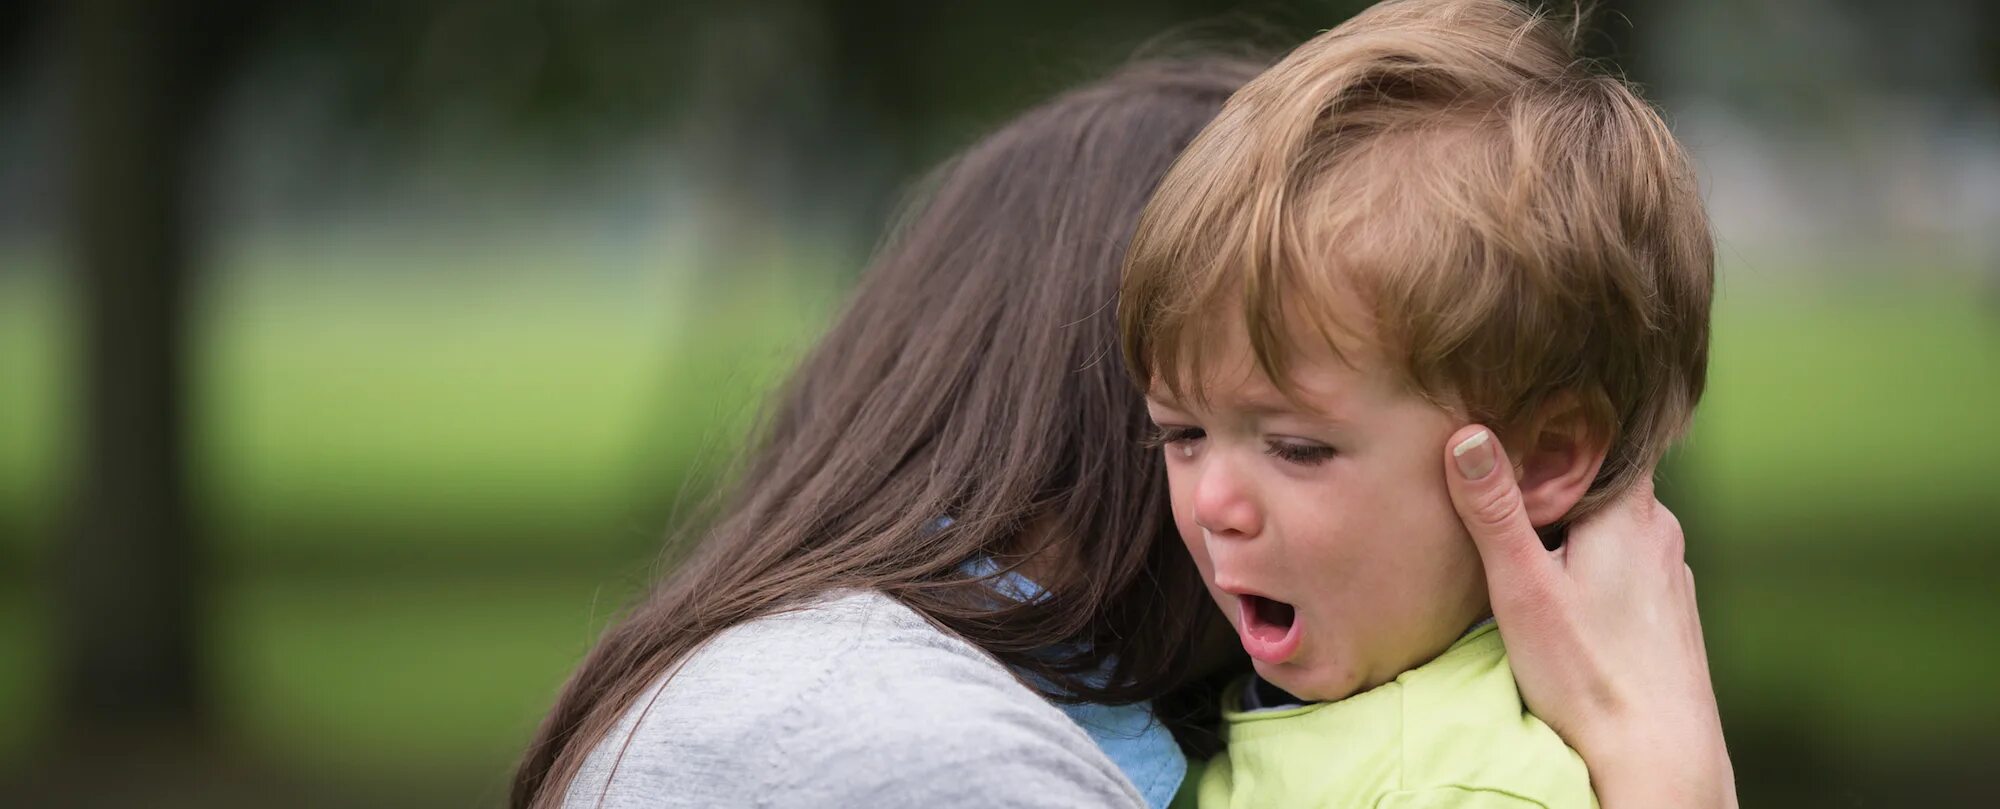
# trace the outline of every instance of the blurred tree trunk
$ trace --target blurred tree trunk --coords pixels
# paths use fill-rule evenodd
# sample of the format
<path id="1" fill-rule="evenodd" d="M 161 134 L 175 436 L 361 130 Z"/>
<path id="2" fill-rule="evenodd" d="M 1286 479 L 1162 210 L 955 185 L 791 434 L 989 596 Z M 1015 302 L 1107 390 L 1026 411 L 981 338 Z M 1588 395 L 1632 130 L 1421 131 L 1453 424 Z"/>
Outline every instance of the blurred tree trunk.
<path id="1" fill-rule="evenodd" d="M 77 379 L 78 462 L 51 594 L 57 625 L 57 720 L 63 733 L 79 740 L 112 742 L 184 739 L 204 733 L 207 712 L 200 596 L 205 561 L 190 505 L 188 434 L 187 304 L 195 227 L 192 205 L 203 126 L 222 77 L 217 37 L 241 31 L 240 24 L 213 19 L 214 4 L 172 4 L 155 0 L 73 0 L 64 11 L 72 138 L 68 169 L 71 249 L 75 259 L 80 350 Z"/>

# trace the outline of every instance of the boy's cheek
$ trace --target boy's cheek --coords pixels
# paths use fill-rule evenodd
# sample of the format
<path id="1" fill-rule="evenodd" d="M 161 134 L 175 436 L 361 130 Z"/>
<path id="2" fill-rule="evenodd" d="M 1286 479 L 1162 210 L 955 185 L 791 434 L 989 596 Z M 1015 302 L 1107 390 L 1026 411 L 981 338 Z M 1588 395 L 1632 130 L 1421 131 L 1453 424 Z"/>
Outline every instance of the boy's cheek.
<path id="1" fill-rule="evenodd" d="M 1213 584 L 1212 565 L 1207 553 L 1207 548 L 1201 529 L 1195 524 L 1190 515 L 1176 507 L 1173 514 L 1176 531 L 1180 538 L 1184 550 L 1193 559 L 1204 583 Z"/>
<path id="2" fill-rule="evenodd" d="M 1208 575 L 1209 563 L 1206 544 L 1201 531 L 1190 519 L 1183 519 L 1178 512 L 1175 516 L 1175 527 L 1184 548 L 1197 562 L 1204 576 Z"/>
<path id="3" fill-rule="evenodd" d="M 1201 533 L 1193 518 L 1189 495 L 1176 474 L 1169 471 L 1170 509 L 1175 528 L 1185 545 L 1192 551 L 1199 546 Z"/>

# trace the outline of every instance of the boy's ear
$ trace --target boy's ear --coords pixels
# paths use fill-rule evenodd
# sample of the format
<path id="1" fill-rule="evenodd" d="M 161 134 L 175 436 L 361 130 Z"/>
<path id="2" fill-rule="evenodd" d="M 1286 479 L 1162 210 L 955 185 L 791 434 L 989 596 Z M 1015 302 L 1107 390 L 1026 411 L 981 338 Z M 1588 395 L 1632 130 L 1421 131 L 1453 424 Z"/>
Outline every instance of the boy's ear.
<path id="1" fill-rule="evenodd" d="M 1582 400 L 1572 392 L 1563 392 L 1549 398 L 1539 409 L 1522 435 L 1518 450 L 1510 450 L 1527 515 L 1534 526 L 1540 528 L 1556 523 L 1584 497 L 1603 462 L 1609 447 L 1602 430 L 1595 429 Z"/>

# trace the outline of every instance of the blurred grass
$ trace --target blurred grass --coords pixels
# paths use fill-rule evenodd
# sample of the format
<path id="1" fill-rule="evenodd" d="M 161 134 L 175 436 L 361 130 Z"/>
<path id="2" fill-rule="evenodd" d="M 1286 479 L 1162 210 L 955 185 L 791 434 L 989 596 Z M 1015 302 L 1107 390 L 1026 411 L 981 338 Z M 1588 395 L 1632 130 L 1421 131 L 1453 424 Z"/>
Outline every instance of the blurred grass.
<path id="1" fill-rule="evenodd" d="M 218 680 L 228 725 L 275 758 L 342 774 L 341 781 L 418 781 L 431 771 L 501 771 L 518 753 L 569 670 L 630 592 L 592 579 L 574 578 L 446 582 L 415 580 L 314 582 L 257 577 L 227 585 L 216 599 Z"/>
<path id="2" fill-rule="evenodd" d="M 283 761 L 360 778 L 419 778 L 438 762 L 497 781 L 568 668 L 641 576 L 681 485 L 726 462 L 756 399 L 823 324 L 836 296 L 827 285 L 775 270 L 717 283 L 674 275 L 631 258 L 555 246 L 526 251 L 483 246 L 428 257 L 405 250 L 322 251 L 305 264 L 280 243 L 231 253 L 200 299 L 197 445 L 206 516 L 226 571 L 212 597 L 219 682 L 229 723 Z M 1737 266 L 1719 295 L 1710 392 L 1665 493 L 1688 525 L 1720 697 L 1746 782 L 1798 751 L 1843 776 L 1960 754 L 2000 738 L 2000 692 L 1987 684 L 2000 656 L 1989 629 L 2000 616 L 1992 455 L 2000 450 L 2000 305 L 1963 273 L 1828 278 L 1768 277 Z M 29 651 L 0 657 L 0 711 L 25 719 L 0 732 L 0 757 L 29 742 L 42 685 L 43 629 L 20 572 L 35 565 L 61 479 L 67 326 L 45 255 L 0 255 L 0 564 L 0 648 Z"/>
<path id="3" fill-rule="evenodd" d="M 601 588 L 640 580 L 674 509 L 727 465 L 761 395 L 809 343 L 838 297 L 830 281 L 752 272 L 726 283 L 689 279 L 626 257 L 474 247 L 431 258 L 396 249 L 337 252 L 302 265 L 280 248 L 253 247 L 228 255 L 197 296 L 194 448 L 202 522 L 218 553 L 218 587 L 209 594 L 222 705 L 229 722 L 263 749 L 307 768 L 341 767 L 354 776 L 408 774 L 443 762 L 490 771 L 510 760 L 569 667 L 594 638 L 585 611 L 601 622 L 626 602 L 630 588 L 600 598 Z M 48 681 L 45 628 L 34 590 L 66 472 L 72 327 L 49 253 L 0 250 L 0 649 L 0 709 L 21 720 L 0 728 L 0 759 L 30 743 Z"/>
<path id="4" fill-rule="evenodd" d="M 1995 476 L 1991 455 L 2000 445 L 2000 420 L 1991 417 L 2000 398 L 2000 298 L 1965 275 L 1923 276 L 1911 283 L 1885 273 L 1868 280 L 1834 279 L 1812 284 L 1731 277 L 1719 297 L 1709 389 L 1687 450 L 1696 456 L 1703 504 L 1734 523 L 1750 524 L 1770 515 L 1790 520 L 1820 512 L 1856 512 L 1917 518 L 1942 512 L 1992 513 Z M 1751 540 L 1768 550 L 1787 542 L 1813 542 L 1809 534 L 1774 531 Z M 1991 539 L 1984 537 L 1911 537 L 1898 541 L 1920 545 L 1956 539 Z"/>
<path id="5" fill-rule="evenodd" d="M 69 319 L 64 316 L 70 305 L 68 290 L 52 282 L 52 257 L 47 251 L 19 248 L 0 251 L 0 554 L 18 550 L 44 524 L 67 471 L 60 450 L 69 427 L 66 403 L 67 373 L 74 356 Z"/>
<path id="6" fill-rule="evenodd" d="M 206 514 L 224 551 L 252 556 L 344 558 L 433 554 L 537 558 L 553 551 L 626 553 L 657 538 L 657 510 L 697 468 L 720 466 L 752 416 L 759 392 L 775 382 L 816 332 L 836 296 L 828 282 L 771 274 L 728 285 L 672 277 L 636 261 L 475 248 L 434 260 L 400 254 L 338 253 L 302 267 L 278 248 L 252 248 L 225 259 L 196 308 L 195 450 Z M 17 545 L 44 533 L 61 479 L 70 328 L 44 254 L 0 257 L 11 272 L 0 274 L 0 372 L 9 392 L 0 423 L 0 506 L 20 530 L 7 532 Z"/>
<path id="7" fill-rule="evenodd" d="M 2000 476 L 2000 421 L 1991 417 L 2000 395 L 2000 300 L 1971 273 L 1895 273 L 1768 279 L 1736 267 L 1718 298 L 1710 383 L 1693 435 L 1679 452 L 1674 505 L 1688 527 L 1690 560 L 1696 566 L 1711 662 L 1747 805 L 1868 805 L 1920 796 L 1953 804 L 1968 797 L 2000 743 L 2000 692 L 1990 684 L 2000 653 L 1992 628 L 2000 618 L 2000 590 L 1990 583 L 2000 562 Z"/>

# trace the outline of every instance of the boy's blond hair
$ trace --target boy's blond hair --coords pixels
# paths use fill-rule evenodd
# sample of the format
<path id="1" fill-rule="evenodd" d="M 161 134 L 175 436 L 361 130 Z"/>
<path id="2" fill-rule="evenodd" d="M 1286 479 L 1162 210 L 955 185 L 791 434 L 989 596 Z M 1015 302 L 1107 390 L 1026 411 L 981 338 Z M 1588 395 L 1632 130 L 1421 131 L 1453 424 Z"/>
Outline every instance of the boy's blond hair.
<path id="1" fill-rule="evenodd" d="M 1146 209 L 1127 255 L 1120 318 L 1127 360 L 1142 383 L 1198 400 L 1206 313 L 1239 305 L 1259 367 L 1287 393 L 1288 326 L 1307 326 L 1345 359 L 1338 336 L 1366 335 L 1413 391 L 1503 433 L 1524 427 L 1553 395 L 1574 396 L 1609 452 L 1594 483 L 1567 520 L 1583 517 L 1646 475 L 1687 425 L 1704 386 L 1713 267 L 1711 236 L 1690 165 L 1660 116 L 1621 79 L 1592 72 L 1570 47 L 1575 32 L 1505 0 L 1390 0 L 1309 41 L 1237 93 L 1177 162 Z M 1366 312 L 1366 323 L 1335 318 L 1333 302 L 1345 298 L 1344 312 Z"/>

